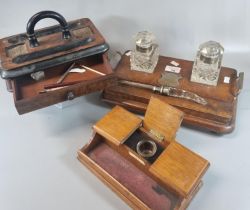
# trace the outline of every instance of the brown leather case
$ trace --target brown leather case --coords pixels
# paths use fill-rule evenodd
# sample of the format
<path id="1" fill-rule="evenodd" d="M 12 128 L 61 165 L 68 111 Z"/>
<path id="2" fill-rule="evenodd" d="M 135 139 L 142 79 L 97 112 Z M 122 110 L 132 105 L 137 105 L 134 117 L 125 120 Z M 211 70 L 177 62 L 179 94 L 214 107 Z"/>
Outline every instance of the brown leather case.
<path id="1" fill-rule="evenodd" d="M 79 19 L 67 23 L 65 19 L 58 13 L 51 11 L 43 11 L 34 15 L 29 21 L 27 25 L 27 32 L 9 37 L 0 40 L 0 45 L 1 75 L 3 79 L 6 79 L 7 89 L 13 93 L 16 108 L 19 114 L 25 113 L 57 103 L 67 100 L 71 100 L 76 97 L 96 91 L 102 90 L 111 83 L 113 78 L 112 73 L 113 73 L 107 57 L 107 51 L 109 47 L 104 38 L 88 18 Z M 94 71 L 87 70 L 83 73 L 71 73 L 67 75 L 61 84 L 57 86 L 56 82 L 73 63 L 76 67 L 84 65 L 94 70 Z M 35 24 L 40 20 L 46 18 L 53 18 L 61 24 L 34 31 Z M 40 71 L 44 71 L 45 77 L 43 80 L 37 81 L 31 78 L 31 74 Z M 47 91 L 49 86 L 58 87 Z"/>
<path id="2" fill-rule="evenodd" d="M 208 102 L 207 105 L 202 105 L 189 100 L 180 98 L 165 96 L 155 93 L 153 91 L 145 89 L 117 83 L 104 89 L 102 97 L 104 101 L 125 107 L 130 110 L 142 113 L 145 113 L 150 97 L 153 96 L 157 97 L 160 99 L 181 110 L 185 113 L 183 123 L 185 125 L 218 133 L 229 133 L 234 129 L 235 124 L 237 101 L 237 97 L 242 87 L 243 79 L 243 73 L 237 74 L 237 70 L 229 68 L 222 67 L 217 86 L 213 86 L 196 83 L 190 81 L 193 62 L 175 58 L 160 56 L 159 60 L 154 73 L 150 74 L 137 71 L 130 70 L 130 59 L 125 53 L 122 58 L 115 71 L 115 74 L 118 80 L 124 80 L 157 86 L 160 86 L 159 81 L 162 74 L 165 70 L 166 65 L 171 65 L 170 62 L 175 61 L 180 64 L 181 70 L 178 76 L 183 77 L 179 80 L 179 84 L 175 88 L 186 90 L 196 94 L 202 97 Z M 228 84 L 224 83 L 224 77 L 229 77 L 230 81 Z"/>
<path id="3" fill-rule="evenodd" d="M 93 126 L 94 132 L 93 137 L 90 142 L 81 149 L 78 153 L 78 159 L 87 167 L 104 183 L 108 186 L 129 205 L 134 209 L 151 209 L 158 210 L 165 209 L 169 210 L 186 209 L 191 200 L 201 187 L 202 183 L 201 178 L 207 170 L 209 166 L 209 162 L 200 156 L 191 151 L 175 141 L 176 133 L 181 123 L 183 117 L 183 113 L 157 98 L 153 96 L 149 103 L 144 120 L 122 108 L 123 107 L 116 106 Z M 140 155 L 136 149 L 138 143 L 141 139 L 155 141 L 157 148 L 155 155 L 149 158 L 145 158 Z"/>

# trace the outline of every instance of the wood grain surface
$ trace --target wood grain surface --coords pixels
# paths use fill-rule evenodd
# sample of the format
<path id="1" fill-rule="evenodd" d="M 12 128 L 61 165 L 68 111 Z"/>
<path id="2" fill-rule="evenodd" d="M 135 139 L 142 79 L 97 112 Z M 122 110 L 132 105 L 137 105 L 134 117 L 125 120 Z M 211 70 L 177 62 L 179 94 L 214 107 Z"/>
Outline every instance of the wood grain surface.
<path id="1" fill-rule="evenodd" d="M 94 132 L 93 139 L 78 152 L 78 159 L 85 165 L 129 205 L 134 209 L 153 209 L 184 210 L 201 187 L 201 179 L 209 167 L 209 162 L 202 157 L 176 142 L 174 138 L 182 118 L 183 113 L 157 98 L 152 97 L 146 112 L 148 116 L 143 119 L 150 123 L 143 122 L 140 118 L 133 114 L 118 106 L 114 108 L 96 123 L 93 128 Z M 157 151 L 151 159 L 146 158 L 141 156 L 136 149 L 136 146 L 140 140 L 147 140 L 154 141 L 157 146 Z M 173 137 L 172 141 L 167 141 L 163 143 L 149 131 L 153 129 L 160 129 L 169 137 Z M 162 122 L 170 130 L 165 129 L 160 126 Z M 165 122 L 173 122 L 174 126 L 170 126 Z"/>
<path id="2" fill-rule="evenodd" d="M 76 61 L 76 65 L 79 64 L 83 64 L 91 67 L 105 74 L 104 76 L 88 71 L 81 73 L 71 73 L 65 78 L 64 83 L 73 83 L 77 80 L 79 83 L 67 86 L 51 91 L 42 93 L 47 85 L 55 84 L 60 77 L 66 70 L 70 64 L 61 65 L 61 66 L 54 67 L 45 71 L 45 78 L 40 81 L 36 81 L 29 76 L 31 75 L 26 75 L 15 79 L 11 81 L 12 83 L 14 99 L 16 108 L 19 114 L 22 114 L 51 105 L 68 100 L 68 94 L 71 93 L 74 95 L 74 98 L 90 93 L 102 90 L 107 86 L 112 84 L 114 79 L 113 71 L 107 58 L 107 53 L 92 56 L 87 58 Z"/>
<path id="3" fill-rule="evenodd" d="M 149 169 L 150 172 L 157 177 L 160 182 L 165 184 L 176 191 L 183 196 L 186 197 L 190 194 L 200 181 L 201 177 L 203 176 L 209 165 L 208 161 L 176 142 L 171 142 L 169 145 L 160 156 L 152 165 Z"/>
<path id="4" fill-rule="evenodd" d="M 143 123 L 143 127 L 148 131 L 152 130 L 159 133 L 163 135 L 165 140 L 169 142 L 175 140 L 176 133 L 179 128 L 183 118 L 183 112 L 171 106 L 157 98 L 152 96 L 148 105 Z"/>
<path id="5" fill-rule="evenodd" d="M 123 143 L 135 130 L 141 126 L 142 121 L 143 120 L 138 117 L 124 109 L 124 108 L 117 106 L 116 106 L 100 120 L 93 126 L 94 130 L 107 139 L 113 142 L 117 146 Z"/>
<path id="6" fill-rule="evenodd" d="M 51 33 L 45 36 L 38 37 L 38 41 L 41 42 L 39 46 L 34 48 L 30 47 L 28 38 L 27 38 L 25 33 L 13 36 L 0 39 L 0 56 L 2 68 L 9 71 L 13 70 L 17 68 L 24 67 L 30 64 L 47 60 L 64 55 L 70 53 L 76 52 L 82 50 L 98 45 L 105 43 L 105 41 L 103 37 L 91 21 L 91 20 L 87 18 L 83 18 L 75 21 L 70 21 L 69 24 L 77 24 L 83 28 L 88 29 L 89 32 L 85 33 L 80 37 L 78 32 L 74 31 L 71 33 L 72 37 L 68 40 L 62 39 L 62 34 L 61 30 L 55 33 Z M 36 53 L 43 50 L 59 46 L 63 46 L 68 44 L 74 41 L 86 39 L 85 34 L 91 37 L 95 40 L 85 45 L 75 47 L 75 48 L 65 51 L 63 51 L 27 61 L 26 62 L 18 63 L 13 62 L 13 58 L 19 55 L 25 55 L 31 53 Z M 17 49 L 14 54 L 9 50 L 18 47 L 20 48 L 20 46 L 23 46 L 23 50 Z M 52 30 L 53 26 L 49 27 L 39 30 L 41 31 L 48 30 Z M 11 41 L 16 37 L 15 44 Z"/>
<path id="7" fill-rule="evenodd" d="M 179 84 L 176 88 L 192 92 L 204 98 L 209 103 L 206 105 L 202 105 L 186 99 L 160 95 L 150 90 L 117 83 L 112 86 L 105 88 L 103 95 L 103 100 L 113 104 L 117 104 L 125 107 L 130 110 L 142 113 L 145 113 L 148 104 L 151 96 L 155 96 L 179 109 L 185 113 L 183 123 L 188 126 L 198 129 L 216 132 L 217 133 L 229 133 L 235 128 L 235 120 L 237 105 L 237 96 L 240 91 L 240 81 L 236 70 L 231 68 L 222 67 L 219 78 L 218 85 L 216 86 L 212 86 L 191 82 L 190 80 L 193 62 L 175 58 L 160 56 L 159 61 L 153 74 L 136 71 L 130 69 L 130 63 L 129 56 L 124 54 L 115 71 L 115 74 L 118 80 L 125 80 L 147 84 L 158 86 L 160 86 L 159 81 L 161 75 L 165 70 L 166 65 L 171 65 L 170 62 L 174 61 L 178 62 L 181 68 Z M 224 83 L 224 77 L 230 77 L 230 83 Z"/>

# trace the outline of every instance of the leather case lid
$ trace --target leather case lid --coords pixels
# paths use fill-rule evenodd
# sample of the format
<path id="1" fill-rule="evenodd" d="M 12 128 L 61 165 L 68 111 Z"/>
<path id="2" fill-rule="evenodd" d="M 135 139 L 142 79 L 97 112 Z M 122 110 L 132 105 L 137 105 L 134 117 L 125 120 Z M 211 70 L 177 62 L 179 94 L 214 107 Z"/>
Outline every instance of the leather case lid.
<path id="1" fill-rule="evenodd" d="M 171 142 L 169 145 L 160 156 L 153 164 L 150 168 L 149 171 L 157 177 L 162 183 L 166 183 L 170 188 L 179 193 L 183 196 L 186 197 L 191 193 L 199 183 L 202 177 L 206 171 L 209 165 L 209 162 L 200 156 L 194 153 L 188 149 L 176 142 Z"/>
<path id="2" fill-rule="evenodd" d="M 143 123 L 143 126 L 146 130 L 155 132 L 160 134 L 164 136 L 164 140 L 168 142 L 175 140 L 176 133 L 179 128 L 183 118 L 183 112 L 169 105 L 156 97 L 152 96 L 148 105 Z"/>
<path id="3" fill-rule="evenodd" d="M 8 79 L 38 71 L 65 63 L 74 61 L 86 57 L 104 52 L 108 50 L 108 46 L 102 36 L 90 20 L 86 18 L 76 20 L 68 23 L 71 36 L 69 39 L 63 39 L 61 30 L 59 25 L 48 27 L 40 30 L 36 32 L 39 44 L 39 46 L 31 47 L 27 36 L 25 33 L 5 38 L 0 40 L 0 54 L 1 66 L 0 66 L 2 78 Z"/>
<path id="4" fill-rule="evenodd" d="M 108 140 L 112 142 L 116 145 L 118 146 L 124 142 L 141 124 L 142 123 L 142 119 L 124 109 L 124 108 L 117 106 L 116 106 L 100 120 L 93 126 L 94 130 Z"/>

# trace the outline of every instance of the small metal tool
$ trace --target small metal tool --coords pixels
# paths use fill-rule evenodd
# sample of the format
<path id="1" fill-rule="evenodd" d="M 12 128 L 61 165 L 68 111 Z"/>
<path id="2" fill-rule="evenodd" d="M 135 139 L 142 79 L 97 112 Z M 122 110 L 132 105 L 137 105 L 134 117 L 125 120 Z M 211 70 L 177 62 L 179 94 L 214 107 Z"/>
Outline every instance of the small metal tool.
<path id="1" fill-rule="evenodd" d="M 160 93 L 161 95 L 165 95 L 173 97 L 181 98 L 193 101 L 199 104 L 205 105 L 208 103 L 205 99 L 194 93 L 184 90 L 172 87 L 164 86 L 156 86 L 145 84 L 134 82 L 124 80 L 120 80 L 119 83 L 131 86 L 147 89 Z"/>
<path id="2" fill-rule="evenodd" d="M 70 71 L 73 67 L 75 64 L 76 63 L 72 63 L 70 66 L 58 80 L 56 83 L 58 84 L 62 83 L 62 82 L 65 78 L 70 72 Z"/>

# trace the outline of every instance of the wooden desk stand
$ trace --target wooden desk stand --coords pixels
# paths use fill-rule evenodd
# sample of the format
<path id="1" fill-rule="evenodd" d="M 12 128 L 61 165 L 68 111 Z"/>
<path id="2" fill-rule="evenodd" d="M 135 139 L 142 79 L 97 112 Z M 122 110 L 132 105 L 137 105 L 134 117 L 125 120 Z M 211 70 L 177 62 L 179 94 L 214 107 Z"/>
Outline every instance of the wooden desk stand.
<path id="1" fill-rule="evenodd" d="M 110 103 L 122 106 L 130 110 L 141 113 L 145 112 L 151 96 L 155 96 L 173 106 L 179 109 L 185 113 L 184 117 L 183 124 L 189 126 L 222 134 L 231 132 L 235 128 L 235 123 L 237 103 L 237 97 L 242 87 L 243 79 L 243 72 L 237 75 L 237 71 L 230 68 L 222 67 L 217 87 L 213 86 L 196 83 L 190 81 L 193 62 L 185 60 L 161 56 L 160 57 L 154 73 L 150 74 L 131 70 L 129 57 L 125 53 L 116 69 L 115 74 L 118 80 L 123 80 L 146 84 L 157 86 L 160 86 L 159 80 L 162 74 L 165 70 L 166 65 L 172 65 L 171 61 L 179 62 L 181 69 L 180 73 L 174 74 L 180 78 L 176 87 L 176 88 L 188 91 L 197 94 L 203 98 L 208 102 L 207 105 L 202 105 L 186 99 L 161 95 L 150 90 L 117 83 L 106 88 L 103 93 L 103 100 Z M 229 83 L 224 82 L 225 77 L 229 78 Z"/>
<path id="2" fill-rule="evenodd" d="M 201 179 L 209 166 L 209 162 L 200 156 L 191 151 L 175 141 L 175 136 L 183 117 L 183 113 L 157 98 L 152 97 L 149 103 L 144 120 L 118 106 L 114 108 L 93 126 L 94 131 L 94 135 L 92 140 L 78 152 L 78 159 L 100 179 L 104 183 L 108 186 L 129 205 L 134 209 L 151 209 L 158 210 L 163 209 L 170 210 L 185 209 L 202 185 Z M 157 144 L 157 151 L 153 157 L 147 158 L 140 156 L 135 149 L 141 139 L 151 140 Z"/>

